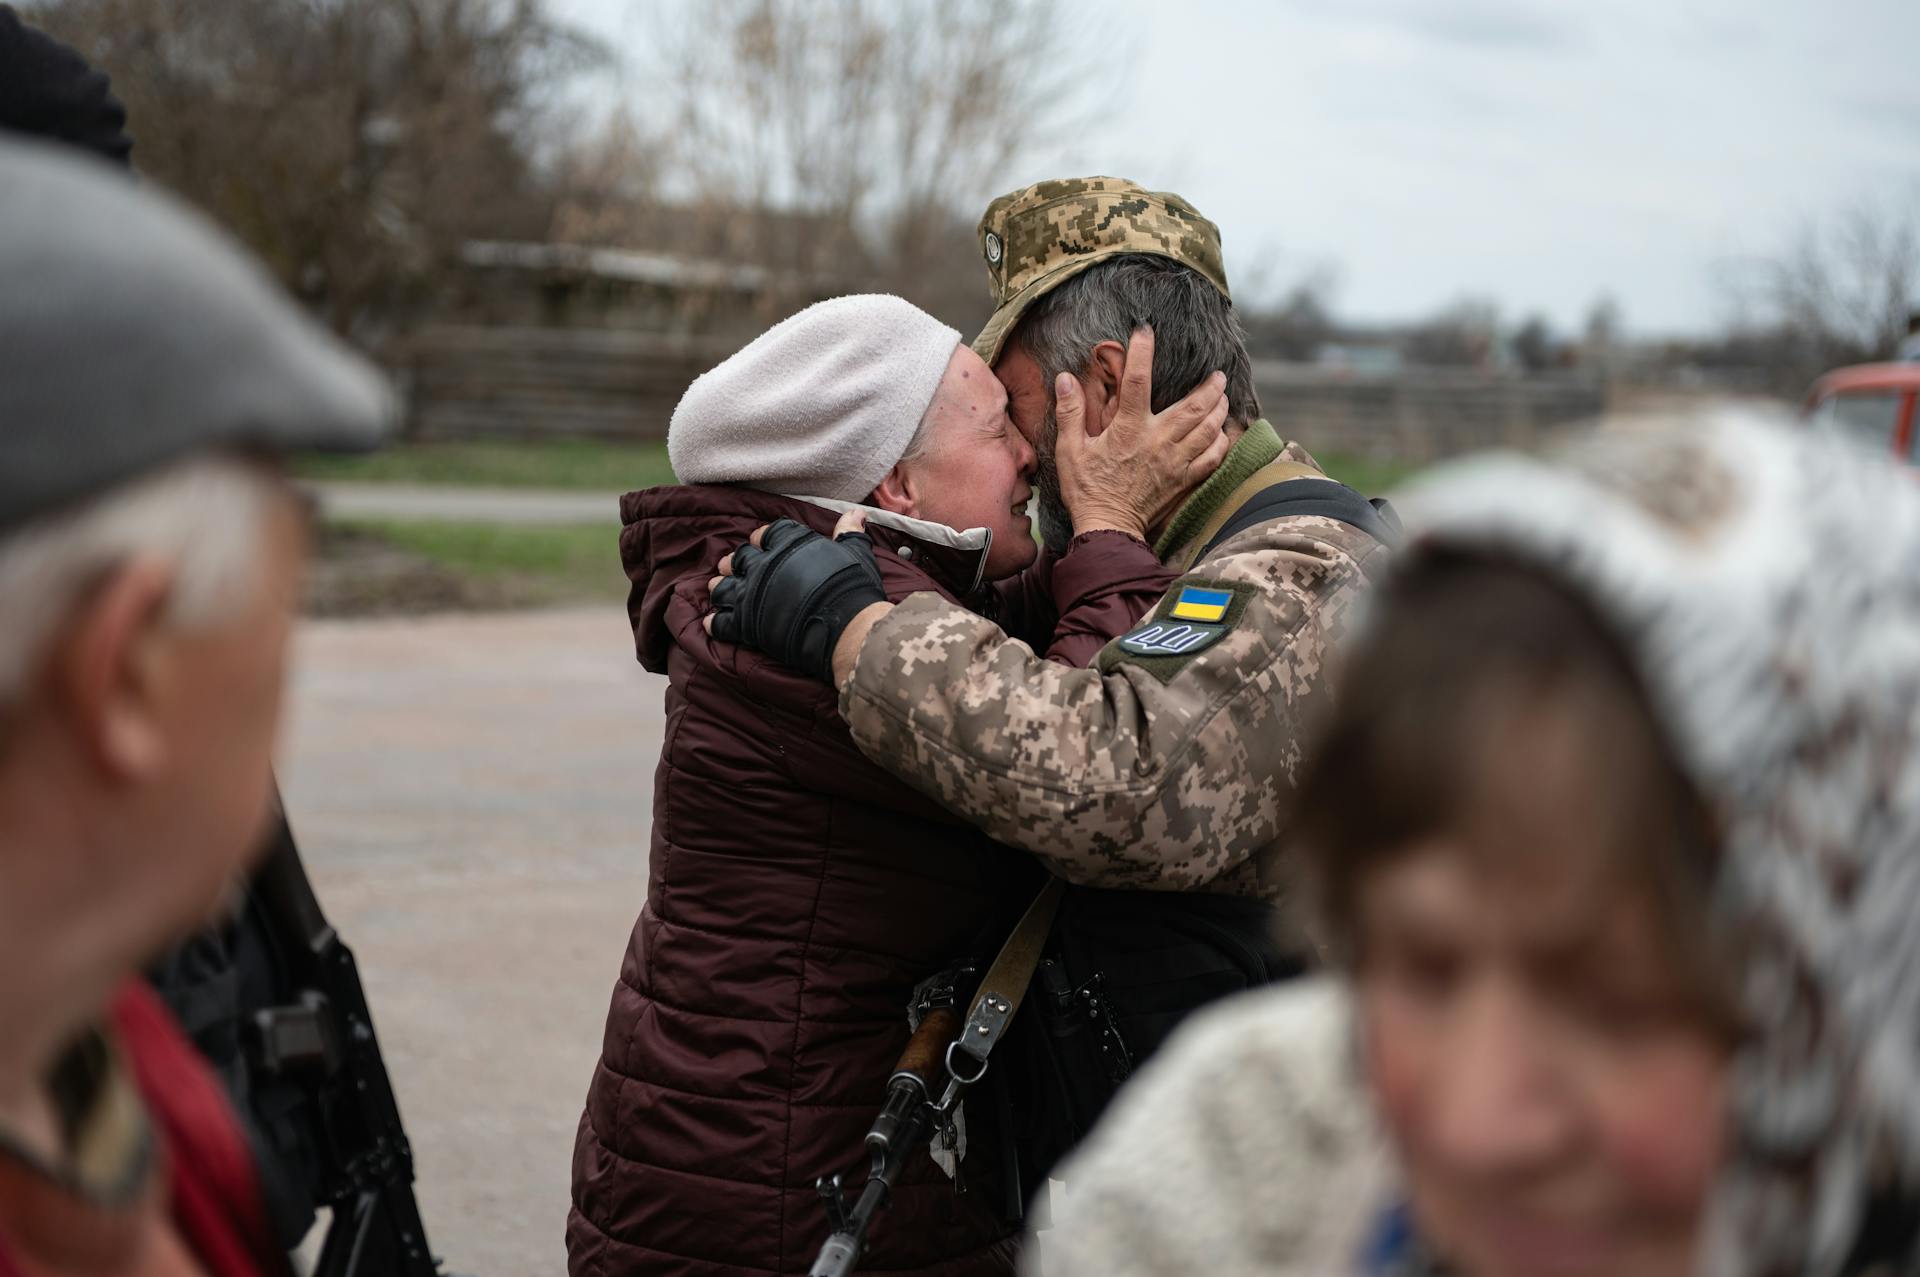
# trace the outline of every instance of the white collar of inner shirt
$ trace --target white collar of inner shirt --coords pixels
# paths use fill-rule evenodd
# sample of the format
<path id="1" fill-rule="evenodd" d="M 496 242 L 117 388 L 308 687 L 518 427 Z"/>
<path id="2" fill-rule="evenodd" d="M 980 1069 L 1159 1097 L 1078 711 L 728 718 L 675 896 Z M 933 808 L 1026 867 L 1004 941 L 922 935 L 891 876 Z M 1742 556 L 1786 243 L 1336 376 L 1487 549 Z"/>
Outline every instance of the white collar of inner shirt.
<path id="1" fill-rule="evenodd" d="M 985 562 L 993 540 L 991 530 L 984 527 L 960 530 L 938 523 L 914 518 L 867 505 L 814 496 L 802 496 L 797 498 L 840 515 L 855 510 L 863 511 L 869 525 L 893 530 L 929 544 L 977 555 L 978 567 L 975 580 L 969 590 L 977 589 L 984 578 Z"/>

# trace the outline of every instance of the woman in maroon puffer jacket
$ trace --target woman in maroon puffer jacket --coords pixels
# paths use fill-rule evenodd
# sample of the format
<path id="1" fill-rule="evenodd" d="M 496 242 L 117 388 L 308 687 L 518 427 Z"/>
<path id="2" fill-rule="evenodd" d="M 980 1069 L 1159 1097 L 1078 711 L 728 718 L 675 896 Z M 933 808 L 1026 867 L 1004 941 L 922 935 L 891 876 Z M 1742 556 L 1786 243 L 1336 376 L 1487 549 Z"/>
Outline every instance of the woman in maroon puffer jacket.
<path id="1" fill-rule="evenodd" d="M 567 1246 L 573 1275 L 805 1273 L 829 1227 L 812 1185 L 819 1175 L 864 1176 L 863 1137 L 906 1036 L 906 1004 L 913 985 L 969 949 L 992 920 L 1032 892 L 1038 872 L 1030 860 L 987 839 L 865 760 L 851 744 L 829 688 L 710 638 L 701 627 L 713 564 L 758 526 L 784 515 L 825 533 L 848 502 L 777 495 L 747 486 L 703 485 L 632 492 L 622 499 L 622 557 L 633 585 L 629 606 L 641 664 L 669 676 L 665 741 L 657 770 L 647 895 L 617 982 L 576 1146 Z M 767 454 L 770 431 L 806 432 L 800 413 L 759 421 L 751 381 L 770 367 L 784 380 L 776 402 L 828 404 L 811 428 L 878 436 L 863 463 L 884 473 L 780 476 L 787 489 L 870 495 L 869 529 L 890 599 L 925 590 L 994 610 L 1010 631 L 1044 644 L 1056 626 L 1077 638 L 1055 656 L 1087 659 L 1091 632 L 1120 633 L 1162 593 L 1170 577 L 1143 544 L 1115 531 L 1087 534 L 1060 559 L 994 593 L 982 581 L 1014 574 L 1035 558 L 1024 514 L 1034 454 L 1007 419 L 1003 389 L 953 331 L 890 298 L 876 331 L 871 307 L 824 303 L 772 330 L 693 387 L 675 418 L 675 465 L 683 475 L 742 466 L 713 456 L 743 436 Z M 862 1271 L 929 1274 L 1011 1273 L 1014 1226 L 998 1217 L 991 1192 L 958 1193 L 929 1157 L 919 1157 L 874 1230 Z M 873 419 L 873 406 L 904 394 L 925 406 L 902 429 Z M 918 345 L 919 364 L 901 371 L 901 345 Z M 815 381 L 795 376 L 804 351 Z"/>

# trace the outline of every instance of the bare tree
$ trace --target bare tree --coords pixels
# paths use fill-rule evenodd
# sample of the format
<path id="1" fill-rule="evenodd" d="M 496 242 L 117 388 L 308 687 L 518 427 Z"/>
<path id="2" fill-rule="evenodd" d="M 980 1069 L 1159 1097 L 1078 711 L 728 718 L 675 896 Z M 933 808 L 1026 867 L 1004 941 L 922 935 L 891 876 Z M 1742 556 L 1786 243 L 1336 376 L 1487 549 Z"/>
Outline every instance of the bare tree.
<path id="1" fill-rule="evenodd" d="M 641 212 L 649 207 L 664 177 L 665 150 L 658 136 L 640 127 L 630 109 L 616 110 L 596 129 L 560 149 L 551 162 L 551 183 L 556 195 L 548 237 L 559 243 L 616 245 L 640 240 L 647 231 Z"/>
<path id="2" fill-rule="evenodd" d="M 1890 357 L 1904 333 L 1908 314 L 1920 300 L 1920 184 L 1916 184 L 1910 199 L 1858 205 L 1827 220 L 1808 223 L 1773 258 L 1736 264 L 1725 286 L 1736 313 L 1732 328 L 1751 345 L 1763 337 L 1782 390 L 1795 393 L 1820 372 L 1836 365 Z"/>
<path id="3" fill-rule="evenodd" d="M 803 244 L 775 231 L 757 243 L 733 242 L 732 253 L 802 272 L 830 273 L 871 270 L 882 283 L 959 322 L 983 319 L 987 306 L 972 226 L 987 198 L 1020 181 L 1018 163 L 1043 158 L 1083 120 L 1101 76 L 1077 9 L 1027 0 L 710 0 L 700 4 L 650 8 L 652 64 L 640 78 L 658 89 L 640 111 L 658 124 L 665 161 L 661 197 L 717 219 L 723 209 L 746 213 L 745 227 L 774 227 L 783 215 L 804 217 L 816 232 Z"/>
<path id="4" fill-rule="evenodd" d="M 474 236 L 539 234 L 547 216 L 531 157 L 553 87 L 598 56 L 592 43 L 549 19 L 540 0 L 40 0 L 29 15 L 107 71 L 129 110 L 136 166 L 221 218 L 338 329 L 369 341 L 405 317 Z"/>
<path id="5" fill-rule="evenodd" d="M 1624 323 L 1621 305 L 1611 294 L 1603 294 L 1594 300 L 1586 312 L 1578 348 L 1578 365 L 1607 380 L 1615 375 L 1617 357 L 1622 341 Z"/>
<path id="6" fill-rule="evenodd" d="M 1512 334 L 1509 340 L 1509 346 L 1513 356 L 1523 370 L 1529 373 L 1538 373 L 1560 366 L 1565 354 L 1565 348 L 1553 331 L 1549 320 L 1539 313 L 1528 316 Z"/>
<path id="7" fill-rule="evenodd" d="M 1249 349 L 1257 357 L 1303 362 L 1312 360 L 1324 344 L 1338 335 L 1340 327 L 1331 307 L 1336 278 L 1330 268 L 1320 268 L 1304 276 L 1274 304 L 1262 307 L 1235 305 L 1241 310 Z M 1243 285 L 1235 289 L 1236 295 L 1260 296 L 1260 290 Z"/>
<path id="8" fill-rule="evenodd" d="M 1497 302 L 1487 298 L 1465 296 L 1415 328 L 1406 342 L 1407 357 L 1414 363 L 1434 367 L 1457 367 L 1490 368 L 1496 359 L 1500 328 Z"/>

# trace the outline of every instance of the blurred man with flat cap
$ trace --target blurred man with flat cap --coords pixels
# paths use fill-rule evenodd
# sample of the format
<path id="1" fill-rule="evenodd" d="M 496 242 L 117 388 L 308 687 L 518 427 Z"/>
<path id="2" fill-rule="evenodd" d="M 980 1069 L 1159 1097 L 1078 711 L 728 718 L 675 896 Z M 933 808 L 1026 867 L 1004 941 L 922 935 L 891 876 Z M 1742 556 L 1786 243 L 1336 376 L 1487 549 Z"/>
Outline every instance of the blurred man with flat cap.
<path id="1" fill-rule="evenodd" d="M 262 839 L 286 648 L 307 543 L 304 510 L 271 459 L 289 448 L 369 448 L 390 428 L 395 403 L 380 376 L 299 313 L 237 249 L 195 215 L 105 165 L 36 143 L 0 140 L 0 611 L 8 620 L 0 635 L 0 1273 L 254 1274 L 286 1269 L 267 1227 L 248 1144 L 217 1082 L 137 975 L 139 965 L 207 920 Z"/>

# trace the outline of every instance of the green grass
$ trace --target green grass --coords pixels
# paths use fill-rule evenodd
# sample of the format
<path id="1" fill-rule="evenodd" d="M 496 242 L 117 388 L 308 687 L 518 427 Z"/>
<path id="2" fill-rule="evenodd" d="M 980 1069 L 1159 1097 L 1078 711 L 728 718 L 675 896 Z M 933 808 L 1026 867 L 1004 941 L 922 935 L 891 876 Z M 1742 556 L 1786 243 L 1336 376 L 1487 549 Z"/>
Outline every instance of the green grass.
<path id="1" fill-rule="evenodd" d="M 550 440 L 534 442 L 455 442 L 399 444 L 369 455 L 309 455 L 296 459 L 293 468 L 298 477 L 317 480 L 358 481 L 512 487 L 553 488 L 621 492 L 675 482 L 663 442 L 635 443 L 587 440 Z"/>
<path id="2" fill-rule="evenodd" d="M 1331 477 L 1368 496 L 1384 495 L 1420 470 L 1420 466 L 1404 463 L 1379 461 L 1371 459 L 1317 451 L 1312 454 Z"/>
<path id="3" fill-rule="evenodd" d="M 367 537 L 416 556 L 478 586 L 485 595 L 518 604 L 623 597 L 627 584 L 619 566 L 616 530 L 606 525 L 516 525 L 469 522 L 355 519 L 338 525 L 348 537 Z M 316 479 L 563 488 L 614 492 L 674 482 L 663 443 L 637 444 L 586 441 L 547 441 L 531 443 L 451 443 L 402 445 L 364 457 L 308 457 L 296 462 L 297 473 Z M 1331 475 L 1369 495 L 1387 492 L 1415 471 L 1414 467 L 1322 452 L 1316 456 Z"/>
<path id="4" fill-rule="evenodd" d="M 379 543 L 430 565 L 444 575 L 428 579 L 452 593 L 432 596 L 445 606 L 513 607 L 623 598 L 628 586 L 619 564 L 617 530 L 609 525 L 537 525 L 455 521 L 350 519 L 335 524 L 337 553 L 348 553 L 354 544 Z M 300 466 L 306 476 L 374 480 L 591 488 L 608 492 L 672 481 L 662 445 L 543 443 L 528 445 L 414 445 L 369 458 L 313 460 Z M 371 565 L 352 559 L 345 568 L 356 584 L 344 614 L 421 596 L 419 577 L 384 577 L 377 558 Z M 1317 457 L 1333 476 L 1372 496 L 1389 490 L 1417 468 L 1322 453 Z"/>
<path id="5" fill-rule="evenodd" d="M 438 521 L 352 520 L 339 525 L 350 534 L 369 536 L 467 577 L 508 586 L 539 601 L 622 597 L 628 587 L 619 562 L 617 529 L 607 525 L 515 525 Z"/>

